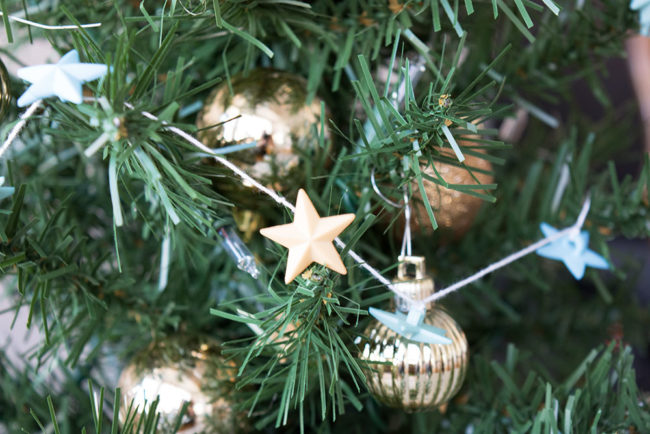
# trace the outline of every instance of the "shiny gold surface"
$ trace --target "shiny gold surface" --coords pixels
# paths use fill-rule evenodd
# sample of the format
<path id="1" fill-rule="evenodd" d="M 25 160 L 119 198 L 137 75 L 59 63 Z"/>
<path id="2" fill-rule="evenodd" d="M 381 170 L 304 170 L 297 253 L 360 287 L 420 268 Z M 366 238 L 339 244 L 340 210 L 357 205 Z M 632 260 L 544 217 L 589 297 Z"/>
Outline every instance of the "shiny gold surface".
<path id="1" fill-rule="evenodd" d="M 215 384 L 231 382 L 232 367 L 214 358 L 219 356 L 207 352 L 202 348 L 198 351 L 192 351 L 187 357 L 175 362 L 159 359 L 148 360 L 146 355 L 139 356 L 137 362 L 132 362 L 122 372 L 118 384 L 121 389 L 120 423 L 125 422 L 131 401 L 138 412 L 149 409 L 149 405 L 158 397 L 159 401 L 157 408 L 160 418 L 157 432 L 166 433 L 171 431 L 185 402 L 189 403 L 183 418 L 179 432 L 186 434 L 211 433 L 229 433 L 245 431 L 246 421 L 244 416 L 235 412 L 226 390 L 222 387 L 215 387 Z"/>
<path id="2" fill-rule="evenodd" d="M 439 308 L 434 308 L 425 319 L 425 323 L 445 329 L 453 343 L 448 345 L 423 344 L 407 341 L 379 322 L 374 322 L 364 333 L 370 340 L 363 345 L 360 357 L 367 362 L 374 371 L 366 370 L 367 385 L 374 397 L 381 402 L 392 407 L 402 408 L 408 412 L 431 410 L 446 402 L 458 392 L 464 380 L 468 359 L 468 345 L 464 334 L 455 321 L 445 312 Z M 389 364 L 378 364 L 382 362 Z"/>
<path id="3" fill-rule="evenodd" d="M 201 129 L 212 127 L 199 132 L 199 138 L 209 147 L 218 147 L 255 141 L 258 144 L 254 148 L 229 154 L 228 157 L 253 177 L 274 186 L 300 164 L 301 152 L 309 155 L 309 151 L 318 147 L 318 135 L 315 128 L 320 125 L 321 100 L 315 97 L 310 104 L 306 104 L 307 93 L 305 80 L 299 76 L 269 69 L 257 69 L 245 77 L 241 75 L 233 77 L 231 81 L 233 94 L 226 83 L 221 84 L 207 99 L 202 110 L 197 117 L 197 126 Z"/>
<path id="4" fill-rule="evenodd" d="M 456 394 L 462 385 L 466 373 L 468 361 L 468 344 L 464 333 L 454 319 L 450 316 L 439 305 L 434 305 L 427 313 L 423 322 L 446 330 L 446 336 L 453 341 L 448 345 L 418 343 L 407 340 L 374 319 L 364 331 L 364 338 L 357 341 L 360 347 L 359 358 L 368 365 L 364 370 L 369 390 L 377 400 L 389 406 L 403 409 L 408 412 L 432 410 L 444 404 Z M 398 277 L 394 282 L 398 291 L 407 288 L 414 299 L 422 299 L 434 292 L 433 279 L 423 275 L 424 259 L 416 257 L 401 257 L 402 264 L 417 266 L 415 277 L 408 281 L 406 273 L 398 269 Z"/>
<path id="5" fill-rule="evenodd" d="M 299 328 L 299 323 L 290 322 L 283 329 L 279 329 L 271 333 L 266 343 L 269 344 L 273 344 L 281 363 L 286 363 L 286 356 L 288 355 L 291 345 L 292 340 L 296 338 L 297 333 L 293 333 Z M 282 314 L 275 315 L 275 320 L 279 320 L 282 318 Z"/>
<path id="6" fill-rule="evenodd" d="M 427 197 L 432 207 L 437 223 L 441 229 L 451 230 L 455 236 L 463 236 L 471 226 L 483 202 L 480 198 L 468 195 L 425 180 L 424 184 Z M 448 184 L 477 184 L 465 167 L 463 168 L 435 161 L 434 164 L 437 171 Z M 425 207 L 418 193 L 414 195 L 412 228 L 430 234 L 433 230 Z M 489 161 L 475 156 L 465 154 L 465 164 L 471 169 L 491 170 L 492 166 Z M 488 184 L 493 182 L 493 176 L 473 170 L 474 174 L 481 184 Z M 433 177 L 437 177 L 432 167 L 423 168 L 423 173 Z M 419 191 L 416 183 L 413 187 L 415 192 Z"/>
<path id="7" fill-rule="evenodd" d="M 11 102 L 10 86 L 10 82 L 8 73 L 2 61 L 0 61 L 0 120 L 3 119 L 8 109 Z"/>

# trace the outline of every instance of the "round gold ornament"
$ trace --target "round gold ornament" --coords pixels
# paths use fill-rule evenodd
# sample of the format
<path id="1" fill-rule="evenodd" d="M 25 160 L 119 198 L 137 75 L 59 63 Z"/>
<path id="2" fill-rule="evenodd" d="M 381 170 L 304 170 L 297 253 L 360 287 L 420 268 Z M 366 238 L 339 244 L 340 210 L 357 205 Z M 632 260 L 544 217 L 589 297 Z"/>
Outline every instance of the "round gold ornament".
<path id="1" fill-rule="evenodd" d="M 274 347 L 277 351 L 282 363 L 286 362 L 286 357 L 288 354 L 291 344 L 292 339 L 296 337 L 296 332 L 299 327 L 299 323 L 293 322 L 287 323 L 287 325 L 276 330 L 271 333 L 267 342 L 274 345 Z M 279 314 L 275 316 L 275 320 L 281 319 L 283 315 Z"/>
<path id="2" fill-rule="evenodd" d="M 118 382 L 121 391 L 120 420 L 122 424 L 136 412 L 135 420 L 136 424 L 143 411 L 149 412 L 151 403 L 158 399 L 156 410 L 160 416 L 157 432 L 162 433 L 172 432 L 182 408 L 187 402 L 187 407 L 182 419 L 179 432 L 185 434 L 211 433 L 218 434 L 246 432 L 248 424 L 245 416 L 234 409 L 231 395 L 233 390 L 236 367 L 232 364 L 226 363 L 217 352 L 217 345 L 210 343 L 198 345 L 195 350 L 179 349 L 169 345 L 162 345 L 152 350 L 148 350 L 136 356 L 122 372 Z M 128 408 L 132 408 L 130 416 Z"/>
<path id="3" fill-rule="evenodd" d="M 226 146 L 250 144 L 250 148 L 227 154 L 227 158 L 254 178 L 278 190 L 284 190 L 295 182 L 301 171 L 299 167 L 303 155 L 310 156 L 319 149 L 318 129 L 320 125 L 321 109 L 321 100 L 315 96 L 307 105 L 307 84 L 305 79 L 297 75 L 270 69 L 257 69 L 245 75 L 234 76 L 231 80 L 232 93 L 227 83 L 219 85 L 207 99 L 196 121 L 200 140 L 209 147 L 218 148 Z M 220 178 L 219 188 L 227 187 L 242 192 L 240 181 L 236 180 L 236 185 L 225 185 Z M 250 189 L 245 191 L 250 197 Z"/>
<path id="4" fill-rule="evenodd" d="M 3 119 L 10 105 L 11 101 L 10 84 L 9 75 L 4 64 L 0 60 L 0 120 Z"/>
<path id="5" fill-rule="evenodd" d="M 440 229 L 451 231 L 455 237 L 461 237 L 469 230 L 483 202 L 480 198 L 457 191 L 429 181 L 425 179 L 424 184 L 426 194 Z M 434 161 L 435 169 L 447 183 L 469 185 L 477 183 L 465 167 Z M 421 197 L 416 192 L 412 205 L 412 216 L 411 225 L 412 229 L 430 235 L 433 231 L 426 209 Z M 492 166 L 489 161 L 476 156 L 465 154 L 465 164 L 473 173 L 481 184 L 489 184 L 493 182 L 493 175 L 481 171 L 492 171 Z M 423 173 L 432 177 L 438 178 L 432 166 L 420 167 Z M 418 186 L 414 182 L 413 191 L 418 192 Z M 444 154 L 455 159 L 455 154 L 451 153 Z"/>
<path id="6" fill-rule="evenodd" d="M 365 330 L 363 339 L 359 339 L 360 349 L 359 357 L 362 361 L 369 391 L 379 401 L 391 407 L 400 408 L 407 412 L 414 412 L 431 410 L 444 405 L 456 394 L 462 385 L 466 373 L 468 361 L 468 344 L 464 333 L 454 319 L 439 306 L 428 304 L 424 323 L 446 330 L 447 338 L 452 340 L 452 344 L 425 344 L 407 340 L 378 321 L 374 319 Z M 397 278 L 393 282 L 397 290 L 415 300 L 423 300 L 434 292 L 434 281 L 425 275 L 425 262 L 423 257 L 401 257 Z M 403 299 L 395 297 L 396 308 L 404 313 L 408 312 L 408 303 Z M 408 267 L 415 267 L 415 277 L 408 275 Z"/>

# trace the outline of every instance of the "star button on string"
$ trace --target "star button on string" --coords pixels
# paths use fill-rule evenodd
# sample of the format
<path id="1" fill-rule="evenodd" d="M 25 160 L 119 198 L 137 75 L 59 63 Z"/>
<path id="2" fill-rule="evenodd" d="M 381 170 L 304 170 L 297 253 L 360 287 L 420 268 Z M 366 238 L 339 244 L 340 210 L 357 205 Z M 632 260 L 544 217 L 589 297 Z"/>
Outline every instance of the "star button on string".
<path id="1" fill-rule="evenodd" d="M 630 5 L 630 9 L 639 11 L 640 30 L 640 34 L 644 36 L 650 36 L 650 0 L 631 0 Z"/>
<path id="2" fill-rule="evenodd" d="M 293 223 L 264 228 L 259 231 L 262 235 L 280 244 L 289 249 L 285 277 L 285 283 L 289 283 L 310 265 L 316 262 L 341 274 L 346 274 L 347 270 L 333 244 L 334 239 L 355 219 L 355 214 L 346 214 L 321 218 L 304 190 L 299 189 Z"/>
<path id="3" fill-rule="evenodd" d="M 413 303 L 400 296 L 397 290 L 398 309 L 393 313 L 372 307 L 368 309 L 369 314 L 387 327 L 408 340 L 429 344 L 451 344 L 452 340 L 446 337 L 446 330 L 424 323 L 426 311 L 426 305 L 421 303 Z M 401 263 L 398 269 L 398 281 L 403 281 L 407 264 L 416 265 L 416 279 L 423 279 L 425 274 L 425 263 L 423 257 L 412 257 L 412 240 L 410 223 L 411 215 L 411 208 L 409 202 L 408 190 L 404 189 L 403 205 L 395 204 L 383 195 L 375 181 L 373 169 L 371 173 L 371 183 L 375 192 L 385 201 L 392 206 L 403 207 L 405 220 L 403 240 L 399 259 Z M 406 315 L 398 310 L 403 308 L 409 310 Z"/>
<path id="4" fill-rule="evenodd" d="M 0 176 L 0 200 L 2 200 L 13 195 L 15 191 L 15 188 L 11 186 L 4 186 L 5 177 L 4 176 Z"/>
<path id="5" fill-rule="evenodd" d="M 600 269 L 608 269 L 609 266 L 605 258 L 598 254 L 588 248 L 589 240 L 589 235 L 588 231 L 577 231 L 573 233 L 560 238 L 553 242 L 537 250 L 538 255 L 563 262 L 575 278 L 579 281 L 583 277 L 587 266 Z M 554 236 L 559 230 L 543 222 L 540 227 L 546 238 Z"/>
<path id="6" fill-rule="evenodd" d="M 423 322 L 426 310 L 423 304 L 413 304 L 406 315 L 398 311 L 392 313 L 372 307 L 368 309 L 369 313 L 380 322 L 406 339 L 421 343 L 434 344 L 451 344 L 452 340 L 446 337 L 446 331 Z"/>
<path id="7" fill-rule="evenodd" d="M 58 63 L 32 66 L 22 68 L 17 71 L 18 77 L 33 84 L 21 95 L 17 102 L 18 107 L 24 107 L 42 99 L 53 96 L 57 96 L 63 101 L 69 101 L 79 105 L 82 101 L 82 84 L 102 77 L 107 73 L 108 67 L 102 64 L 80 63 L 77 50 L 72 50 L 63 56 Z"/>

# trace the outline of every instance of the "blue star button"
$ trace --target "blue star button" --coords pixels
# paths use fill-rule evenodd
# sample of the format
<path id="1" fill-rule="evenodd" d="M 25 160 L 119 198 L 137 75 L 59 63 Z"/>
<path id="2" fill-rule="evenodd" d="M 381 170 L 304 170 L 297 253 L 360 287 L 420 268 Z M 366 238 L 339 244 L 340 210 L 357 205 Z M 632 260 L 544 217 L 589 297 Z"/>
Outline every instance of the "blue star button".
<path id="1" fill-rule="evenodd" d="M 587 266 L 599 269 L 608 269 L 609 265 L 605 258 L 598 254 L 588 248 L 589 240 L 589 235 L 588 231 L 582 231 L 573 236 L 570 235 L 564 236 L 553 242 L 538 249 L 537 254 L 546 258 L 561 261 L 565 264 L 574 277 L 579 281 L 583 277 Z M 542 232 L 547 238 L 557 234 L 559 230 L 543 222 L 540 226 Z"/>
<path id="2" fill-rule="evenodd" d="M 650 0 L 631 0 L 630 5 L 630 9 L 639 11 L 640 30 L 640 34 L 646 36 L 650 36 Z"/>
<path id="3" fill-rule="evenodd" d="M 407 339 L 412 341 L 429 344 L 452 344 L 451 339 L 446 338 L 446 330 L 426 324 L 423 322 L 426 311 L 424 305 L 413 305 L 408 314 L 408 315 L 398 312 L 392 313 L 371 307 L 369 309 L 369 313 L 380 322 L 390 329 Z"/>

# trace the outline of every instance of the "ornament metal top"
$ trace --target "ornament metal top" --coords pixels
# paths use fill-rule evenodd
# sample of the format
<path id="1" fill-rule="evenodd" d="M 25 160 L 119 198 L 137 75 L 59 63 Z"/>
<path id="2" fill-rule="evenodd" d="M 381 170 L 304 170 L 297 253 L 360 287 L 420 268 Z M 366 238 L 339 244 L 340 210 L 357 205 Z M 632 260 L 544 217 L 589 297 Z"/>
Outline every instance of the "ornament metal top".
<path id="1" fill-rule="evenodd" d="M 445 331 L 445 336 L 451 340 L 450 344 L 421 343 L 410 340 L 378 321 L 373 319 L 364 332 L 364 338 L 360 338 L 357 342 L 360 346 L 360 359 L 365 362 L 365 371 L 368 389 L 377 400 L 389 406 L 403 409 L 408 412 L 427 411 L 443 405 L 456 394 L 462 385 L 466 372 L 468 360 L 468 344 L 464 333 L 454 319 L 437 305 L 429 304 L 423 322 L 431 326 Z M 398 275 L 393 284 L 399 292 L 414 300 L 423 300 L 434 292 L 434 280 L 425 274 L 425 261 L 423 257 L 411 256 L 401 256 Z M 407 312 L 410 307 L 408 301 L 396 295 L 394 302 L 398 311 Z M 415 273 L 409 274 L 409 267 L 415 267 Z"/>
<path id="2" fill-rule="evenodd" d="M 307 105 L 307 91 L 306 80 L 294 74 L 268 69 L 257 69 L 245 75 L 234 76 L 231 80 L 230 87 L 225 83 L 217 87 L 207 99 L 197 118 L 198 136 L 207 146 L 218 148 L 235 145 L 241 145 L 238 151 L 229 154 L 230 159 L 254 178 L 277 189 L 288 184 L 286 179 L 290 172 L 298 166 L 300 161 L 300 154 L 308 154 L 319 146 L 317 128 L 320 123 L 321 109 L 321 101 L 316 97 Z"/>

